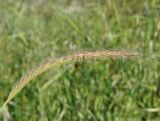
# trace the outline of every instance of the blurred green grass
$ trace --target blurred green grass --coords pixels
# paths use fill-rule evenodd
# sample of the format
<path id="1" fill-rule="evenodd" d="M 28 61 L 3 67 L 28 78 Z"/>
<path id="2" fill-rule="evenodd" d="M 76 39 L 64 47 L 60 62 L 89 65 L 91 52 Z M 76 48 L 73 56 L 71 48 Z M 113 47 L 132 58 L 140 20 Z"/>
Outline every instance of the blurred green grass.
<path id="1" fill-rule="evenodd" d="M 66 0 L 22 0 L 18 1 L 8 0 L 1 0 L 0 3 L 0 103 L 2 105 L 15 83 L 26 71 L 39 63 L 47 57 L 55 57 L 77 51 L 88 50 L 111 49 L 129 49 L 140 50 L 144 52 L 160 52 L 160 4 L 159 0 L 111 0 L 93 0 L 87 1 L 83 0 L 79 1 Z M 54 120 L 73 121 L 81 120 L 94 121 L 122 121 L 126 120 L 131 121 L 158 121 L 160 118 L 160 112 L 149 112 L 141 111 L 145 108 L 160 108 L 160 65 L 158 61 L 132 60 L 117 60 L 113 61 L 109 59 L 101 59 L 96 61 L 92 60 L 84 62 L 77 62 L 70 64 L 60 66 L 45 73 L 35 79 L 18 95 L 14 99 L 8 106 L 8 111 L 0 115 L 0 121 L 8 117 L 7 114 L 9 111 L 10 121 L 50 121 Z"/>

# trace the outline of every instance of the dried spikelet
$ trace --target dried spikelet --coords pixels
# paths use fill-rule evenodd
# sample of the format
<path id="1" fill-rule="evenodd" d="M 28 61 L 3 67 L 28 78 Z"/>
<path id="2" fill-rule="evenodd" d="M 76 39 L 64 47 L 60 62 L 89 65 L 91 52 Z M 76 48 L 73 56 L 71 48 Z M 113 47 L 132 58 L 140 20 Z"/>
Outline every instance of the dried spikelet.
<path id="1" fill-rule="evenodd" d="M 18 81 L 16 85 L 12 90 L 9 95 L 8 98 L 2 107 L 1 110 L 2 111 L 9 101 L 19 93 L 30 81 L 31 80 L 35 77 L 46 71 L 51 68 L 57 65 L 62 64 L 66 62 L 81 60 L 85 60 L 87 59 L 103 57 L 118 58 L 128 58 L 137 57 L 138 55 L 138 53 L 134 51 L 124 51 L 126 50 L 119 51 L 115 51 L 103 50 L 105 51 L 100 51 L 86 52 L 82 52 L 76 53 L 69 55 L 54 59 L 49 59 L 46 61 L 45 61 L 34 68 L 25 75 Z"/>

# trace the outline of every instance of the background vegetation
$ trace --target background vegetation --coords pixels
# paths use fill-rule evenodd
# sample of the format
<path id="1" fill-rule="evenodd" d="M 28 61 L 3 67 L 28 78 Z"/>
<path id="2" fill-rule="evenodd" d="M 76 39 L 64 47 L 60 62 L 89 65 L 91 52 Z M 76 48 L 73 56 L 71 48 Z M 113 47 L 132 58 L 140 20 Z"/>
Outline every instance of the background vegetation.
<path id="1" fill-rule="evenodd" d="M 118 49 L 128 49 L 137 50 L 144 53 L 156 53 L 160 52 L 160 0 L 70 0 L 21 0 L 17 1 L 11 0 L 1 0 L 0 3 L 0 104 L 2 105 L 16 81 L 31 68 L 39 63 L 47 57 L 55 57 L 73 52 L 85 50 Z M 87 61 L 77 62 L 60 66 L 47 72 L 36 78 L 10 103 L 3 113 L 0 114 L 0 120 L 11 121 L 84 121 L 134 121 L 158 121 L 160 118 L 160 112 L 143 111 L 149 108 L 160 108 L 160 64 L 158 60 L 154 61 L 148 61 L 143 59 L 127 60 L 124 63 L 122 59 L 113 61 L 110 59 L 100 59 Z"/>

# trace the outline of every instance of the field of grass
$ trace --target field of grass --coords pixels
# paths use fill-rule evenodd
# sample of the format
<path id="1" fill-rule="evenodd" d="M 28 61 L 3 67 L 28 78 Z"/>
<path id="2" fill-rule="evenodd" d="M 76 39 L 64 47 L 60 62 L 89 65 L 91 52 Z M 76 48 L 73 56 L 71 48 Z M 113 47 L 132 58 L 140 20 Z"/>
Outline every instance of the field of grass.
<path id="1" fill-rule="evenodd" d="M 150 58 L 154 53 L 160 54 L 160 0 L 21 0 L 17 1 L 11 0 L 0 0 L 0 105 L 1 107 L 7 98 L 9 93 L 19 78 L 33 67 L 37 65 L 47 58 L 50 57 L 54 58 L 76 52 L 94 50 L 102 50 L 106 49 L 113 50 L 133 50 L 146 54 L 146 58 Z M 160 121 L 160 64 L 158 59 L 154 60 L 148 60 L 143 58 L 133 59 L 117 59 L 113 60 L 109 58 L 103 58 L 94 60 L 78 61 L 58 66 L 33 79 L 7 106 L 4 111 L 0 113 L 0 121 L 77 121 Z"/>

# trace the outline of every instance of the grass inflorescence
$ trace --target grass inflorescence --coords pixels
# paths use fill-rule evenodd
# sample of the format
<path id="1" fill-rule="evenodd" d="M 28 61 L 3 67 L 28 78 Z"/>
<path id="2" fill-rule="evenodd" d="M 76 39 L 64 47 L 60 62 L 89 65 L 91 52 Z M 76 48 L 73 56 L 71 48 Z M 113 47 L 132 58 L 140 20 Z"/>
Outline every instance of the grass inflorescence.
<path id="1" fill-rule="evenodd" d="M 119 51 L 115 51 L 103 50 L 105 51 L 101 51 L 85 52 L 81 52 L 73 54 L 72 54 L 65 56 L 54 59 L 48 59 L 34 68 L 21 78 L 17 83 L 10 93 L 7 100 L 6 101 L 2 107 L 1 110 L 3 110 L 7 103 L 18 94 L 21 90 L 22 89 L 35 77 L 46 71 L 55 66 L 58 65 L 62 64 L 66 62 L 81 60 L 85 60 L 94 58 L 107 57 L 114 59 L 117 58 L 130 58 L 137 57 L 138 55 L 138 53 L 134 51 L 129 51 L 123 50 Z"/>

